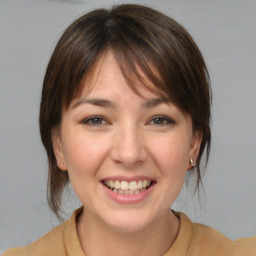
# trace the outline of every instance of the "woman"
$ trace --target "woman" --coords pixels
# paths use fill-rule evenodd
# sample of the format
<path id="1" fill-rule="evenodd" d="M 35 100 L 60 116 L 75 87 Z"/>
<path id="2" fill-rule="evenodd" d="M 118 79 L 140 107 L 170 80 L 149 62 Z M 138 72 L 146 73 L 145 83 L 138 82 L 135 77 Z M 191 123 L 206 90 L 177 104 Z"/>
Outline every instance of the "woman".
<path id="1" fill-rule="evenodd" d="M 202 55 L 192 39 L 185 29 L 173 20 L 158 12 L 149 8 L 137 5 L 120 5 L 109 10 L 101 9 L 93 11 L 81 17 L 68 27 L 57 44 L 47 68 L 43 85 L 40 114 L 40 128 L 42 141 L 47 152 L 49 163 L 48 196 L 49 205 L 58 218 L 61 210 L 61 193 L 69 181 L 83 206 L 74 212 L 72 217 L 35 242 L 23 248 L 10 249 L 3 255 L 70 255 L 80 256 L 85 255 L 164 255 L 168 256 L 203 255 L 256 255 L 256 238 L 242 239 L 233 242 L 217 231 L 207 226 L 192 223 L 184 214 L 170 211 L 170 207 L 179 194 L 187 174 L 195 172 L 198 187 L 201 181 L 201 158 L 205 150 L 208 159 L 211 138 L 210 127 L 210 105 L 211 97 L 208 73 Z"/>

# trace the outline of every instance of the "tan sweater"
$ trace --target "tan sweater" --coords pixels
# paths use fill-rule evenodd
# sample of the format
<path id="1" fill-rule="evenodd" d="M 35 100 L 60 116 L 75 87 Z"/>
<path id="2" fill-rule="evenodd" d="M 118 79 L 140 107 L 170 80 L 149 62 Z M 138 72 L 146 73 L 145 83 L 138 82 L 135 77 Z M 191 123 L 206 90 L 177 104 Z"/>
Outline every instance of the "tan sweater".
<path id="1" fill-rule="evenodd" d="M 256 237 L 248 238 L 243 238 L 233 242 L 217 231 L 207 226 L 200 224 L 192 223 L 186 215 L 182 213 L 177 213 L 177 215 L 181 221 L 179 233 L 173 245 L 170 249 L 164 256 L 242 256 L 256 256 Z M 6 251 L 2 256 L 85 256 L 81 248 L 77 234 L 76 223 L 76 216 L 81 212 L 82 207 L 74 212 L 70 219 L 56 227 L 40 239 L 25 247 L 14 248 Z"/>

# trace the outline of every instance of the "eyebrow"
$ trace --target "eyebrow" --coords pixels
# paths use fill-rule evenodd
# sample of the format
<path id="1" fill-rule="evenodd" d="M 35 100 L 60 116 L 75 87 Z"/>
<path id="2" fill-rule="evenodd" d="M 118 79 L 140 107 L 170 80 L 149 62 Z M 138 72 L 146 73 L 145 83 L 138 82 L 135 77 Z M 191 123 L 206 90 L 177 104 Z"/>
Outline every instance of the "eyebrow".
<path id="1" fill-rule="evenodd" d="M 86 104 L 86 103 L 101 107 L 108 108 L 114 108 L 115 106 L 116 105 L 112 102 L 104 99 L 93 98 L 95 99 L 82 99 L 74 103 L 71 108 L 73 109 L 79 106 L 79 105 Z"/>
<path id="2" fill-rule="evenodd" d="M 144 108 L 151 108 L 156 107 L 156 106 L 164 103 L 167 104 L 171 102 L 164 98 L 153 98 L 155 99 L 151 99 L 143 103 L 142 106 Z"/>
<path id="3" fill-rule="evenodd" d="M 71 108 L 73 109 L 83 104 L 90 104 L 101 107 L 106 108 L 113 108 L 117 105 L 116 104 L 108 100 L 98 98 L 94 98 L 92 99 L 83 99 L 79 100 L 72 105 Z M 142 107 L 145 108 L 152 108 L 157 106 L 158 105 L 165 103 L 166 104 L 170 102 L 167 99 L 163 98 L 155 98 L 153 99 L 147 100 L 147 101 L 142 103 Z"/>

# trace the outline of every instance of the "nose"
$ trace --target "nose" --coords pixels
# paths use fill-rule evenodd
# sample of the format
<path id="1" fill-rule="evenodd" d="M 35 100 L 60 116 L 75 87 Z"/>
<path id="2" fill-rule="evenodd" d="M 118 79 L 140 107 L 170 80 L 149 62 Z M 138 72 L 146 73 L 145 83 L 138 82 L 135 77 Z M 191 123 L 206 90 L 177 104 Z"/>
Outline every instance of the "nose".
<path id="1" fill-rule="evenodd" d="M 141 133 L 138 128 L 134 127 L 128 127 L 128 126 L 123 129 L 118 129 L 113 140 L 113 146 L 111 150 L 111 157 L 114 162 L 121 165 L 125 168 L 129 169 L 133 169 L 139 166 L 143 163 L 145 162 L 147 155 L 146 147 L 145 146 L 145 142 Z"/>

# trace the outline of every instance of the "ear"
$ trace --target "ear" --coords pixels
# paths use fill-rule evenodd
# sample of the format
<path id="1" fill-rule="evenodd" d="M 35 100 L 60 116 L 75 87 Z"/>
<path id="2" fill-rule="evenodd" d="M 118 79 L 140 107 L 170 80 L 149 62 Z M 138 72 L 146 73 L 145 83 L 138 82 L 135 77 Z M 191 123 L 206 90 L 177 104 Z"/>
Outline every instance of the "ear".
<path id="1" fill-rule="evenodd" d="M 203 133 L 198 131 L 196 131 L 193 135 L 193 137 L 191 143 L 190 151 L 189 152 L 188 167 L 187 169 L 189 170 L 193 168 L 195 166 L 199 152 L 203 135 Z M 194 164 L 194 166 L 191 164 L 190 159 L 192 159 Z"/>
<path id="2" fill-rule="evenodd" d="M 57 165 L 61 170 L 66 171 L 67 169 L 67 168 L 63 151 L 63 148 L 60 133 L 60 132 L 56 130 L 52 132 L 52 137 L 53 149 L 57 164 Z"/>

